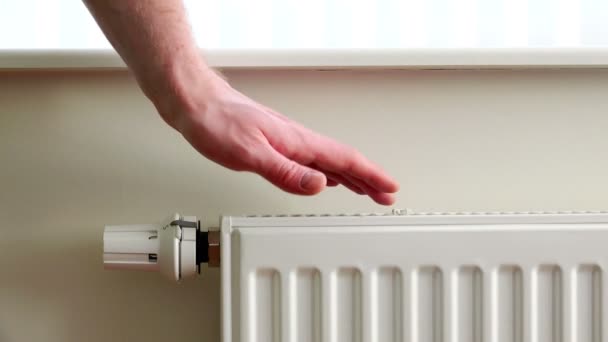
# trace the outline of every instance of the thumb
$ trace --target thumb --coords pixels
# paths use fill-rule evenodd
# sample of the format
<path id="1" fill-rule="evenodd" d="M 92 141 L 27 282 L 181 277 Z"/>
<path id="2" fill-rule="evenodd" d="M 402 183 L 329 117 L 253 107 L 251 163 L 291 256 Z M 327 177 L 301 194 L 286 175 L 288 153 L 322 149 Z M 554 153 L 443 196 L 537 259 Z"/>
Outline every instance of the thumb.
<path id="1" fill-rule="evenodd" d="M 276 186 L 287 192 L 302 195 L 313 195 L 322 191 L 326 184 L 327 180 L 325 175 L 321 172 L 300 164 L 294 161 L 289 159 L 275 150 L 270 146 L 265 152 L 262 161 L 259 165 L 259 169 L 254 171 Z"/>

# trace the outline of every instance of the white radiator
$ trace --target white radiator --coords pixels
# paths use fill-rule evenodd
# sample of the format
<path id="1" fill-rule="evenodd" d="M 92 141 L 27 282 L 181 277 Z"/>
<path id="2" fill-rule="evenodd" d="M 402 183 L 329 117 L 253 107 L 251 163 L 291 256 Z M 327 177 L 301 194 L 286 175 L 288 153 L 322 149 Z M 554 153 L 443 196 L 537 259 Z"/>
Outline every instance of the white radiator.
<path id="1" fill-rule="evenodd" d="M 521 342 L 591 342 L 608 341 L 606 319 L 608 305 L 603 271 L 608 265 L 608 214 L 521 214 L 483 215 L 462 214 L 458 215 L 421 215 L 322 217 L 225 217 L 221 226 L 222 262 L 223 342 L 389 342 L 396 341 L 419 342 Z"/>
<path id="2" fill-rule="evenodd" d="M 419 214 L 277 217 L 223 217 L 221 224 L 221 255 L 219 259 L 218 233 L 201 232 L 195 218 L 176 215 L 159 225 L 107 227 L 104 236 L 104 261 L 108 268 L 128 268 L 157 270 L 177 280 L 196 274 L 198 263 L 205 262 L 216 266 L 221 258 L 222 285 L 222 342 L 608 342 L 608 298 L 604 276 L 608 261 L 608 213 L 513 214 Z"/>

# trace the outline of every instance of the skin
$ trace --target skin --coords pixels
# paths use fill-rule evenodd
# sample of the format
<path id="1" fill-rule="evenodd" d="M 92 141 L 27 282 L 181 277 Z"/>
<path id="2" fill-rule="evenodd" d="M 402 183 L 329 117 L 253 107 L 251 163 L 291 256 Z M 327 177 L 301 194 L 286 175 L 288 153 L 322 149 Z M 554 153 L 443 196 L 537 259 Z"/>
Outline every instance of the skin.
<path id="1" fill-rule="evenodd" d="M 85 4 L 110 42 L 135 76 L 141 89 L 154 105 L 163 119 L 181 134 L 203 156 L 231 170 L 254 172 L 286 192 L 301 195 L 315 195 L 328 186 L 342 185 L 358 194 L 367 195 L 378 204 L 392 205 L 399 187 L 396 181 L 355 149 L 312 131 L 287 117 L 251 99 L 234 89 L 217 73 L 207 65 L 193 38 L 182 0 L 84 0 Z"/>

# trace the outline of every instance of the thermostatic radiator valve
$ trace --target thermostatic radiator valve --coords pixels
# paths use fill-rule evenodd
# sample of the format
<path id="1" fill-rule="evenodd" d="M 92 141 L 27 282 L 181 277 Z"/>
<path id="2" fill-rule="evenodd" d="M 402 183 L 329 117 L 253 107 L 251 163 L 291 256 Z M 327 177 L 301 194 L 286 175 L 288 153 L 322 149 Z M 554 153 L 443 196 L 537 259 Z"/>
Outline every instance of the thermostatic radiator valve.
<path id="1" fill-rule="evenodd" d="M 104 232 L 104 255 L 103 260 L 105 269 L 119 269 L 153 271 L 159 272 L 165 276 L 177 281 L 194 276 L 200 273 L 200 264 L 206 263 L 211 267 L 219 267 L 220 262 L 219 257 L 219 231 L 200 231 L 200 221 L 194 216 L 182 216 L 176 213 L 160 224 L 106 226 Z"/>

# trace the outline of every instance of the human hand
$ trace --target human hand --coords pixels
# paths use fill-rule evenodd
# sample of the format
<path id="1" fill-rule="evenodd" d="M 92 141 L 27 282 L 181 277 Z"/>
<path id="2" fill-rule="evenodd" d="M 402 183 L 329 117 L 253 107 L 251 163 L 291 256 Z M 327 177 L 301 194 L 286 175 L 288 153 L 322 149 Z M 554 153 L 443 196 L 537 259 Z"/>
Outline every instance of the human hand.
<path id="1" fill-rule="evenodd" d="M 227 168 L 238 171 L 247 171 L 256 173 L 286 192 L 302 195 L 313 195 L 319 193 L 327 186 L 336 186 L 341 184 L 356 193 L 369 196 L 376 202 L 383 205 L 392 205 L 395 200 L 394 193 L 398 191 L 399 185 L 379 167 L 367 159 L 355 149 L 316 133 L 283 115 L 256 102 L 234 89 L 220 77 L 212 73 L 201 86 L 187 88 L 190 95 L 183 96 L 185 104 L 169 118 L 165 118 L 173 127 L 177 129 L 196 150 L 209 159 Z"/>
<path id="2" fill-rule="evenodd" d="M 319 193 L 326 185 L 333 186 L 340 184 L 359 194 L 366 194 L 380 204 L 391 205 L 394 201 L 394 194 L 398 189 L 398 184 L 383 171 L 364 157 L 356 150 L 314 132 L 278 113 L 255 102 L 232 88 L 207 65 L 201 55 L 188 23 L 185 9 L 181 0 L 163 0 L 149 1 L 143 6 L 137 1 L 86 0 L 86 4 L 107 37 L 134 75 L 143 92 L 154 104 L 165 121 L 180 132 L 201 154 L 225 167 L 235 170 L 255 172 L 283 190 L 296 194 L 311 195 Z"/>

